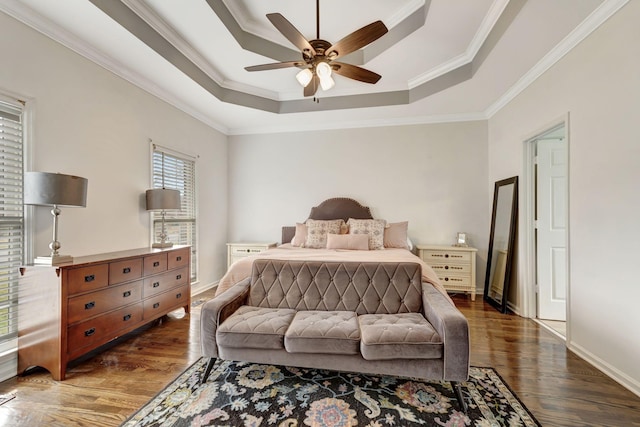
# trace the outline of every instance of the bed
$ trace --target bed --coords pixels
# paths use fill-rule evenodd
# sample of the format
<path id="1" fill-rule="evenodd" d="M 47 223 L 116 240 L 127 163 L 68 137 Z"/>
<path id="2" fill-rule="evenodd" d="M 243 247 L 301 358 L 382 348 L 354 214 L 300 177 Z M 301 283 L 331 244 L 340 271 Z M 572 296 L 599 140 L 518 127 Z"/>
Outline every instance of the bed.
<path id="1" fill-rule="evenodd" d="M 423 283 L 429 283 L 448 298 L 446 291 L 440 282 L 435 272 L 421 259 L 411 252 L 411 247 L 406 235 L 407 222 L 401 223 L 387 224 L 384 220 L 374 219 L 369 208 L 350 198 L 330 198 L 312 208 L 307 220 L 294 226 L 282 226 L 282 244 L 275 248 L 239 260 L 233 263 L 218 284 L 216 296 L 222 293 L 250 276 L 254 259 L 265 259 L 303 261 L 376 262 L 413 262 L 421 265 Z M 383 234 L 379 235 L 381 222 L 384 229 Z M 339 229 L 335 228 L 340 221 L 344 223 Z M 324 244 L 321 234 L 326 230 Z M 348 233 L 346 223 L 350 224 Z"/>

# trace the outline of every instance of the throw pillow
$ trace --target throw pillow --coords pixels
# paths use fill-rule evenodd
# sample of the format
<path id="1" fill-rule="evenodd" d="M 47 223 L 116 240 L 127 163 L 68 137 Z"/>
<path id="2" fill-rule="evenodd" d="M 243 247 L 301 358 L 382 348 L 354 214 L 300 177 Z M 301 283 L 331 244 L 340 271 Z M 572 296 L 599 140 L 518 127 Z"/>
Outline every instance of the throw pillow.
<path id="1" fill-rule="evenodd" d="M 326 248 L 327 238 L 327 234 L 339 234 L 341 227 L 344 222 L 342 219 L 334 220 L 313 220 L 309 219 L 305 223 L 307 227 L 307 235 L 304 247 L 307 248 L 316 248 L 314 249 Z"/>
<path id="2" fill-rule="evenodd" d="M 404 221 L 406 222 L 389 223 L 384 230 L 384 248 L 396 248 L 409 249 L 407 233 L 408 227 L 408 221 Z"/>
<path id="3" fill-rule="evenodd" d="M 384 229 L 387 221 L 380 219 L 357 219 L 349 218 L 348 222 L 350 234 L 368 234 L 369 238 L 369 249 L 371 250 L 384 249 Z"/>
<path id="4" fill-rule="evenodd" d="M 369 250 L 369 239 L 367 234 L 327 234 L 327 249 L 336 249 L 359 250 Z"/>
<path id="5" fill-rule="evenodd" d="M 291 245 L 294 246 L 299 247 L 303 247 L 305 243 L 307 235 L 307 226 L 304 224 L 300 223 L 296 223 L 296 229 L 295 234 L 291 242 Z"/>

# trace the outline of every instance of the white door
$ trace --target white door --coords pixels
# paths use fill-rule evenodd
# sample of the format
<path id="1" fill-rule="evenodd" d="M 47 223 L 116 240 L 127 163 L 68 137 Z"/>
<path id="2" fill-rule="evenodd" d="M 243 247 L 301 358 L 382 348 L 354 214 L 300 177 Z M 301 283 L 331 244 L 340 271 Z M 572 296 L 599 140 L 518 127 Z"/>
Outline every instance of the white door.
<path id="1" fill-rule="evenodd" d="M 537 140 L 537 175 L 536 179 L 537 191 L 537 268 L 538 290 L 538 318 L 545 319 L 566 321 L 567 271 L 567 247 L 566 243 L 568 215 L 567 208 L 567 186 L 568 154 L 566 140 L 560 139 Z"/>

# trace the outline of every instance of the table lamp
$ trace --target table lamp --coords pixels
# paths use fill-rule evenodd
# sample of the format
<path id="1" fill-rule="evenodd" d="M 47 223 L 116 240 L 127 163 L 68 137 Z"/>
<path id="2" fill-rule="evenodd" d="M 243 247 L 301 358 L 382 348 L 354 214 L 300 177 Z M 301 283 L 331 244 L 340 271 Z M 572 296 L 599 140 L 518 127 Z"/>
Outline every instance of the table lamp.
<path id="1" fill-rule="evenodd" d="M 51 214 L 53 215 L 53 240 L 49 245 L 51 252 L 49 257 L 37 257 L 33 262 L 37 264 L 56 265 L 73 261 L 73 257 L 66 255 L 60 255 L 59 250 L 62 246 L 58 240 L 58 218 L 61 212 L 60 207 L 86 207 L 88 180 L 81 177 L 57 173 L 37 172 L 25 172 L 24 181 L 24 205 L 52 206 Z"/>
<path id="2" fill-rule="evenodd" d="M 165 210 L 180 210 L 181 206 L 180 191 L 171 189 L 159 188 L 161 189 L 151 189 L 146 191 L 146 210 L 161 210 L 161 224 L 160 242 L 156 242 L 152 244 L 152 247 L 157 248 L 163 248 L 172 247 L 173 243 L 168 240 L 165 228 Z"/>

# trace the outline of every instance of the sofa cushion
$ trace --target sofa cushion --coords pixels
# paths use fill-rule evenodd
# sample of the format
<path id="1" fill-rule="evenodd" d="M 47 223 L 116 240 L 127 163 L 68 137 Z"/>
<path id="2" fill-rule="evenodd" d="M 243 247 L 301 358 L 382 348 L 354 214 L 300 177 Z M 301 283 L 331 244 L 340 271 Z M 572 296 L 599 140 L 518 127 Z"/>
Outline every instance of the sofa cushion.
<path id="1" fill-rule="evenodd" d="M 360 335 L 356 313 L 348 311 L 298 311 L 285 335 L 284 344 L 287 351 L 291 353 L 319 353 L 342 354 L 358 354 Z"/>
<path id="2" fill-rule="evenodd" d="M 247 306 L 241 306 L 220 325 L 216 333 L 216 339 L 220 346 L 240 348 L 279 349 L 284 349 L 284 335 L 296 312 L 291 309 L 276 309 Z"/>
<path id="3" fill-rule="evenodd" d="M 420 313 L 400 313 L 398 314 L 367 314 L 358 316 L 361 335 L 360 351 L 364 359 L 369 360 L 404 359 L 428 359 L 441 358 L 443 354 L 443 343 L 441 338 L 432 326 Z"/>

